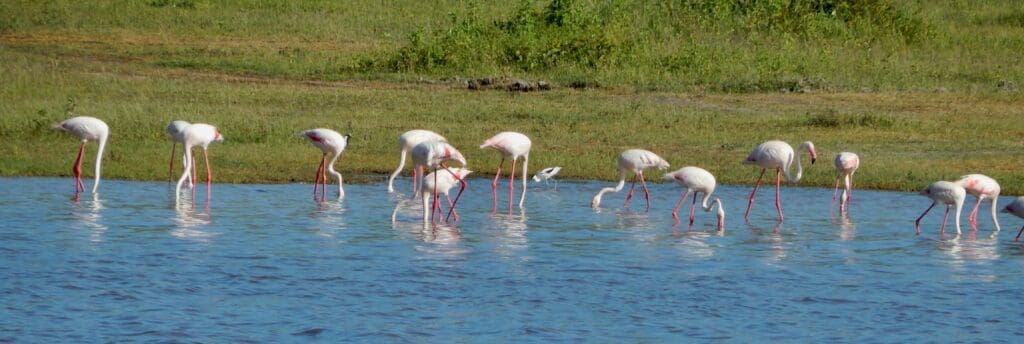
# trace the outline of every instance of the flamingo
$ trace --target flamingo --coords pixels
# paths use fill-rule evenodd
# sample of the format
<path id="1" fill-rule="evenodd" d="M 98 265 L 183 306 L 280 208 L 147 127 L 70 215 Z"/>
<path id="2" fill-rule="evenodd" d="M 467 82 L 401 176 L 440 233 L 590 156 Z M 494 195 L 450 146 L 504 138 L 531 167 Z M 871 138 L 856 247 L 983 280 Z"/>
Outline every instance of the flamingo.
<path id="1" fill-rule="evenodd" d="M 467 164 L 465 159 L 461 153 L 451 145 L 446 142 L 434 140 L 429 140 L 416 145 L 411 151 L 414 168 L 422 173 L 424 168 L 428 167 L 435 171 L 441 167 L 453 175 L 455 174 L 447 167 L 446 162 L 451 161 L 459 162 L 464 169 Z M 464 179 L 458 179 L 462 185 L 459 192 L 451 206 L 448 217 L 454 212 L 455 206 L 468 185 Z M 439 202 L 437 197 L 438 193 L 435 190 L 432 194 L 435 196 L 432 210 L 439 206 Z M 434 174 L 435 180 L 438 174 Z M 435 185 L 439 184 L 435 181 Z"/>
<path id="2" fill-rule="evenodd" d="M 320 199 L 324 200 L 326 196 L 326 185 L 328 181 L 327 172 L 339 180 L 339 190 L 338 199 L 344 198 L 343 181 L 342 173 L 337 172 L 334 168 L 334 164 L 346 148 L 351 135 L 342 135 L 332 129 L 318 128 L 304 131 L 300 133 L 312 144 L 321 150 L 322 154 L 321 159 L 316 173 L 313 194 L 315 200 L 318 185 L 322 182 L 321 195 Z M 325 164 L 328 153 L 332 155 L 330 162 Z"/>
<path id="3" fill-rule="evenodd" d="M 81 176 L 82 172 L 82 158 L 88 141 L 93 140 L 98 141 L 98 147 L 95 165 L 95 178 L 92 193 L 96 193 L 100 182 L 101 166 L 102 158 L 104 150 L 109 134 L 109 128 L 107 124 L 101 120 L 93 117 L 85 116 L 77 116 L 53 125 L 52 129 L 69 133 L 77 137 L 81 140 L 81 145 L 75 162 L 72 171 L 75 178 L 75 195 L 85 191 Z"/>
<path id="4" fill-rule="evenodd" d="M 510 214 L 512 209 L 512 197 L 514 189 L 515 167 L 517 159 L 521 156 L 523 157 L 523 165 L 521 173 L 522 177 L 522 190 L 518 208 L 522 209 L 525 199 L 527 188 L 527 175 L 529 154 L 532 144 L 531 140 L 525 135 L 517 132 L 502 132 L 490 138 L 480 145 L 480 149 L 490 148 L 495 150 L 502 154 L 502 159 L 498 166 L 492 185 L 492 192 L 494 203 L 494 210 L 497 206 L 497 183 L 500 176 L 502 167 L 506 158 L 512 158 L 512 165 L 509 177 L 509 208 Z"/>
<path id="5" fill-rule="evenodd" d="M 694 212 L 698 192 L 704 194 L 701 203 L 701 208 L 706 212 L 711 211 L 713 206 L 717 204 L 717 220 L 718 218 L 717 231 L 724 231 L 724 224 L 725 212 L 721 200 L 717 197 L 713 197 L 711 203 L 708 202 L 716 186 L 716 181 L 713 175 L 702 168 L 689 166 L 664 175 L 663 180 L 676 182 L 679 186 L 683 187 L 684 191 L 672 212 L 672 217 L 678 221 L 678 211 L 689 192 L 693 192 L 693 202 L 691 206 L 689 221 L 691 227 L 695 219 Z"/>
<path id="6" fill-rule="evenodd" d="M 193 147 L 198 146 L 202 147 L 204 154 L 204 159 L 207 172 L 207 190 L 209 191 L 212 181 L 212 174 L 209 162 L 207 150 L 209 145 L 214 142 L 222 142 L 224 138 L 216 127 L 208 124 L 198 123 L 187 126 L 183 132 L 184 142 L 184 171 L 178 181 L 176 188 L 176 202 L 178 199 L 182 183 L 190 176 L 190 169 L 194 169 L 194 159 L 192 151 Z M 188 186 L 192 187 L 194 183 L 191 179 Z"/>
<path id="7" fill-rule="evenodd" d="M 646 150 L 640 149 L 631 149 L 625 151 L 619 155 L 618 160 L 619 181 L 616 187 L 607 187 L 600 190 L 593 198 L 590 207 L 595 208 L 599 207 L 603 194 L 610 192 L 620 192 L 624 186 L 627 171 L 634 171 L 634 178 L 629 192 L 627 195 L 623 206 L 625 207 L 631 199 L 637 178 L 639 178 L 643 189 L 648 211 L 650 206 L 649 193 L 643 175 L 643 170 L 650 168 L 657 168 L 662 171 L 669 167 L 669 163 L 656 154 Z"/>
<path id="8" fill-rule="evenodd" d="M 1018 196 L 1009 204 L 1005 206 L 1002 210 L 1002 212 L 1009 213 L 1018 217 L 1024 218 L 1024 196 Z M 1014 241 L 1018 241 L 1024 231 L 1024 225 L 1018 233 L 1014 240 Z"/>
<path id="9" fill-rule="evenodd" d="M 946 211 L 943 220 L 942 227 L 942 232 L 944 232 L 949 213 L 950 207 L 955 205 L 956 209 L 955 215 L 957 234 L 961 234 L 960 223 L 960 216 L 962 207 L 966 193 L 965 189 L 956 183 L 945 181 L 938 181 L 931 184 L 919 193 L 928 197 L 934 202 L 915 220 L 915 229 L 917 234 L 920 234 L 920 220 L 937 204 L 942 204 L 946 205 Z"/>
<path id="10" fill-rule="evenodd" d="M 393 182 L 394 180 L 404 167 L 407 153 L 413 149 L 418 144 L 428 141 L 433 141 L 448 142 L 444 137 L 432 131 L 419 129 L 414 129 L 406 132 L 401 135 L 398 140 L 398 145 L 401 152 L 399 166 L 390 176 L 388 180 L 388 193 L 394 193 Z M 418 179 L 422 177 L 423 171 L 414 168 L 412 181 L 414 193 L 417 191 L 416 185 Z"/>
<path id="11" fill-rule="evenodd" d="M 423 218 L 424 222 L 429 221 L 434 212 L 435 208 L 428 204 L 432 200 L 439 197 L 440 195 L 444 195 L 448 201 L 450 207 L 454 212 L 454 202 L 450 199 L 449 194 L 450 189 L 464 180 L 466 176 L 472 172 L 468 169 L 455 167 L 447 169 L 452 173 L 437 173 L 441 171 L 434 171 L 424 177 L 421 186 L 423 210 Z M 436 212 L 440 213 L 439 206 Z M 459 216 L 455 213 L 456 219 Z"/>
<path id="12" fill-rule="evenodd" d="M 844 205 L 848 208 L 848 203 L 852 192 L 853 176 L 856 171 L 859 167 L 859 155 L 849 152 L 841 152 L 836 155 L 834 162 L 836 169 L 836 176 L 835 187 L 832 201 L 834 205 L 838 191 L 840 180 L 844 182 L 844 190 L 840 198 L 840 213 L 844 213 Z"/>
<path id="13" fill-rule="evenodd" d="M 184 144 L 184 138 L 183 134 L 184 128 L 191 124 L 190 123 L 182 120 L 174 120 L 168 124 L 165 130 L 171 137 L 172 141 L 172 151 L 169 166 L 169 183 L 173 178 L 173 163 L 175 156 L 175 152 L 177 144 L 180 143 Z"/>
<path id="14" fill-rule="evenodd" d="M 540 182 L 544 181 L 545 182 L 552 179 L 556 175 L 560 172 L 561 166 L 557 166 L 555 167 L 548 167 L 543 169 L 539 171 L 532 177 L 535 182 Z"/>
<path id="15" fill-rule="evenodd" d="M 784 174 L 787 181 L 797 183 L 801 178 L 803 170 L 799 154 L 795 155 L 792 147 L 787 143 L 776 140 L 771 140 L 758 145 L 741 164 L 755 164 L 763 169 L 748 200 L 748 206 L 745 213 L 745 219 L 749 221 L 749 215 L 755 196 L 764 174 L 767 169 L 776 169 L 776 205 L 780 223 L 784 219 L 781 207 L 781 175 Z M 809 152 L 812 165 L 815 161 L 817 154 L 813 142 L 805 141 L 799 146 L 799 150 L 805 150 Z M 795 156 L 797 168 L 795 175 L 791 174 L 790 169 Z"/>
<path id="16" fill-rule="evenodd" d="M 967 220 L 971 225 L 973 230 L 977 228 L 977 217 L 980 206 L 983 200 L 987 199 L 991 201 L 991 213 L 993 221 L 995 225 L 995 233 L 1001 230 L 996 214 L 997 202 L 1001 189 L 997 181 L 990 177 L 980 174 L 969 174 L 961 177 L 955 182 L 964 188 L 968 194 L 975 196 L 977 200 Z"/>

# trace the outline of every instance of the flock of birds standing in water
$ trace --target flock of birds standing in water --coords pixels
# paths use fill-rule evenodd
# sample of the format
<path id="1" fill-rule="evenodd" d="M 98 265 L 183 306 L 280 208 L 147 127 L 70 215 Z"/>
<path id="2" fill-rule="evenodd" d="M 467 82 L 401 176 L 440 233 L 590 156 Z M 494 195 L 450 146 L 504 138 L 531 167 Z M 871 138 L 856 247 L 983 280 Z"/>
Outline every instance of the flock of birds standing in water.
<path id="1" fill-rule="evenodd" d="M 456 205 L 467 185 L 466 178 L 471 172 L 463 155 L 442 136 L 432 131 L 418 129 L 404 132 L 397 141 L 401 152 L 399 167 L 388 177 L 388 193 L 394 192 L 394 181 L 404 168 L 407 155 L 411 154 L 413 165 L 412 181 L 414 196 L 421 195 L 424 223 L 437 221 L 443 217 L 447 221 L 458 221 Z M 944 232 L 950 210 L 955 209 L 956 231 L 959 236 L 961 210 L 967 194 L 973 195 L 977 200 L 967 220 L 976 231 L 979 207 L 984 200 L 989 200 L 996 234 L 1000 229 L 996 213 L 1000 186 L 996 180 L 981 174 L 968 174 L 955 181 L 936 181 L 919 192 L 932 200 L 932 204 L 915 220 L 915 231 L 920 234 L 920 222 L 931 209 L 940 204 L 947 206 L 940 230 Z M 803 172 L 800 154 L 785 142 L 773 140 L 758 145 L 742 163 L 761 167 L 761 172 L 749 197 L 744 218 L 748 219 L 758 189 L 767 170 L 775 170 L 775 203 L 780 224 L 784 219 L 781 202 L 781 182 L 783 176 L 789 182 L 799 182 Z M 178 120 L 167 125 L 167 132 L 174 142 L 169 170 L 173 171 L 176 144 L 184 145 L 183 171 L 175 187 L 176 201 L 180 199 L 181 187 L 194 188 L 196 177 L 193 148 L 202 147 L 206 167 L 208 192 L 213 179 L 207 153 L 208 145 L 225 139 L 215 126 L 199 123 L 193 124 Z M 693 224 L 698 193 L 703 195 L 700 206 L 706 212 L 716 209 L 718 231 L 724 231 L 725 211 L 721 199 L 712 195 L 716 185 L 715 177 L 703 168 L 688 166 L 663 175 L 663 180 L 676 182 L 684 191 L 671 214 L 678 222 L 678 211 L 689 194 L 693 194 L 688 223 Z M 528 136 L 515 132 L 502 132 L 484 141 L 480 149 L 490 148 L 503 155 L 491 184 L 495 210 L 498 203 L 497 186 L 505 160 L 511 160 L 508 188 L 509 208 L 511 213 L 517 162 L 522 157 L 521 177 L 522 183 L 519 208 L 523 207 L 526 195 L 529 154 L 532 144 Z M 325 200 L 329 173 L 338 180 L 338 198 L 344 198 L 343 175 L 334 169 L 334 165 L 346 148 L 350 137 L 329 129 L 319 128 L 304 131 L 300 134 L 322 152 L 313 191 L 314 199 Z M 623 205 L 627 206 L 633 196 L 636 182 L 640 182 L 646 204 L 646 209 L 650 209 L 650 194 L 644 178 L 644 170 L 655 168 L 666 171 L 670 164 L 655 153 L 641 149 L 629 149 L 618 155 L 618 182 L 616 186 L 603 188 L 592 198 L 591 207 L 598 208 L 605 193 L 622 191 L 628 173 L 632 171 L 633 179 Z M 99 118 L 78 116 L 53 125 L 53 129 L 69 133 L 82 140 L 73 168 L 76 195 L 85 191 L 81 176 L 82 157 L 88 141 L 98 142 L 93 193 L 98 191 L 102 158 L 109 132 L 109 126 Z M 833 197 L 833 208 L 838 197 L 840 214 L 848 210 L 854 175 L 860 163 L 857 153 L 841 152 L 835 156 L 836 179 Z M 1024 196 L 1019 196 L 1001 210 L 1024 219 Z M 798 145 L 798 151 L 806 151 L 814 164 L 818 155 L 812 142 L 806 141 Z M 538 181 L 553 177 L 561 168 L 553 167 L 541 171 L 533 178 Z M 444 216 L 440 199 L 443 194 L 448 204 L 448 214 Z M 449 191 L 457 185 L 461 186 L 453 201 L 449 196 Z M 448 162 L 458 162 L 462 167 L 449 167 Z M 844 185 L 842 195 L 838 194 L 840 180 Z M 1014 239 L 1018 241 L 1024 230 L 1023 226 Z M 796 172 L 790 170 L 795 159 Z"/>

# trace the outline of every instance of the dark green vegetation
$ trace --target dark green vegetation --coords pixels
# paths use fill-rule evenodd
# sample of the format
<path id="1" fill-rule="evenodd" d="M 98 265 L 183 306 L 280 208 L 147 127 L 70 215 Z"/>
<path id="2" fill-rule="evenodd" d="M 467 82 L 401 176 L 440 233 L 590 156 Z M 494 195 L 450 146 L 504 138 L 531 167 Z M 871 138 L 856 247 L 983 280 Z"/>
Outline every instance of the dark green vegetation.
<path id="1" fill-rule="evenodd" d="M 763 1 L 663 1 L 389 2 L 152 0 L 148 1 L 4 1 L 0 8 L 0 175 L 69 175 L 76 142 L 47 128 L 65 117 L 68 108 L 106 120 L 113 131 L 104 175 L 116 179 L 166 179 L 169 142 L 162 129 L 172 118 L 218 125 L 228 141 L 211 149 L 216 174 L 224 182 L 311 181 L 318 152 L 295 134 L 304 128 L 325 127 L 354 134 L 351 146 L 337 167 L 351 181 L 379 180 L 397 164 L 396 136 L 407 129 L 424 128 L 440 131 L 465 153 L 479 174 L 491 174 L 498 155 L 475 147 L 486 138 L 502 130 L 522 131 L 534 139 L 533 169 L 562 164 L 564 178 L 614 178 L 614 157 L 625 148 L 643 147 L 661 154 L 676 167 L 699 165 L 716 174 L 723 183 L 752 183 L 756 170 L 738 164 L 760 141 L 779 137 L 794 144 L 810 139 L 818 145 L 821 161 L 806 172 L 804 184 L 832 186 L 832 155 L 842 149 L 860 153 L 864 161 L 857 187 L 916 190 L 932 181 L 983 172 L 1001 181 L 1006 195 L 1024 193 L 1021 174 L 1024 103 L 1016 85 L 1024 81 L 1019 55 L 1024 49 L 1024 3 L 993 1 L 775 0 Z M 456 78 L 503 76 L 548 80 L 555 90 L 543 92 L 468 91 Z"/>

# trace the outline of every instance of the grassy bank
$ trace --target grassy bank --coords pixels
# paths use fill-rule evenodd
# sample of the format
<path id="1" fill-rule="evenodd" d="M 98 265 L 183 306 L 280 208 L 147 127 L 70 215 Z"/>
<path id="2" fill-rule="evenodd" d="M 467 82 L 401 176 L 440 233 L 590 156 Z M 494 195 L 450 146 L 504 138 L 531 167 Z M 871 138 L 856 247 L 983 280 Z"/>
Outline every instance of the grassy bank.
<path id="1" fill-rule="evenodd" d="M 686 19 L 657 35 L 610 31 L 629 43 L 629 53 L 612 59 L 534 67 L 508 63 L 405 65 L 384 63 L 415 52 L 414 36 L 419 33 L 422 48 L 442 44 L 443 33 L 471 13 L 476 26 L 507 22 L 514 14 L 543 15 L 546 3 L 535 3 L 524 13 L 522 3 L 468 5 L 454 0 L 446 6 L 414 2 L 394 5 L 305 2 L 281 4 L 249 1 L 218 2 L 158 0 L 137 2 L 4 2 L 0 11 L 0 176 L 69 175 L 77 143 L 70 137 L 48 130 L 49 125 L 65 118 L 65 108 L 104 119 L 113 130 L 103 176 L 108 178 L 166 180 L 169 142 L 163 128 L 172 118 L 218 125 L 227 141 L 210 149 L 219 182 L 310 182 L 319 153 L 295 134 L 304 128 L 329 127 L 354 136 L 338 167 L 349 181 L 380 181 L 397 165 L 396 136 L 411 128 L 428 128 L 442 133 L 463 152 L 480 175 L 490 174 L 499 159 L 495 153 L 475 148 L 487 137 L 505 129 L 524 132 L 534 140 L 531 169 L 561 165 L 563 178 L 614 179 L 615 156 L 625 148 L 644 147 L 660 154 L 677 167 L 696 164 L 716 174 L 722 183 L 752 183 L 757 171 L 738 163 L 761 141 L 777 138 L 794 143 L 810 139 L 818 145 L 821 161 L 806 171 L 803 185 L 832 186 L 832 155 L 840 150 L 858 151 L 863 160 L 857 187 L 914 191 L 933 181 L 975 172 L 988 174 L 1002 183 L 1005 195 L 1024 193 L 1021 174 L 1024 105 L 1020 92 L 996 87 L 999 80 L 1024 81 L 1019 62 L 1024 12 L 1019 5 L 996 2 L 943 2 L 931 7 L 911 2 L 898 10 L 921 22 L 921 33 L 910 38 L 892 31 L 864 41 L 875 29 L 857 29 L 858 21 L 838 23 L 820 18 L 831 33 L 774 24 L 762 27 L 747 14 L 721 14 L 721 20 L 701 24 L 687 7 L 668 8 Z M 468 91 L 461 82 L 421 82 L 455 76 L 512 75 L 553 80 L 556 89 L 545 92 Z M 619 28 L 644 31 L 661 14 L 627 8 L 639 25 Z M 808 79 L 809 93 L 778 91 Z M 592 15 L 597 5 L 578 1 L 580 13 Z"/>

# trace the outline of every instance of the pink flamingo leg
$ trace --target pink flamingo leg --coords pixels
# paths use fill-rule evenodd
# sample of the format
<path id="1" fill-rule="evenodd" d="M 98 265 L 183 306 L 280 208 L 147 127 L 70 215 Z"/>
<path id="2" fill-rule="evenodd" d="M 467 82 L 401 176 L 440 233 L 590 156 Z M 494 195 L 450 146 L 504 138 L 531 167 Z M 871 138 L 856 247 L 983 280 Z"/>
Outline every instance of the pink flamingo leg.
<path id="1" fill-rule="evenodd" d="M 689 219 L 689 225 L 692 226 L 695 220 L 695 207 L 697 195 L 696 191 L 693 195 L 693 200 L 691 206 L 690 214 Z"/>
<path id="2" fill-rule="evenodd" d="M 633 180 L 631 184 L 630 189 L 625 198 L 624 202 L 623 207 L 626 207 L 631 199 L 633 195 L 637 177 L 634 174 Z"/>
<path id="3" fill-rule="evenodd" d="M 446 199 L 448 202 L 450 208 L 450 212 L 454 215 L 454 221 L 458 221 L 459 220 L 459 216 L 457 212 L 454 208 L 454 203 L 450 197 L 446 194 Z"/>
<path id="4" fill-rule="evenodd" d="M 644 194 L 645 201 L 646 203 L 646 207 L 645 211 L 649 211 L 650 203 L 650 194 L 645 182 L 643 174 L 643 170 L 637 173 L 639 177 Z"/>
<path id="5" fill-rule="evenodd" d="M 81 177 L 82 171 L 82 166 L 81 168 L 83 154 L 87 143 L 83 142 L 78 153 L 75 163 L 74 163 L 72 172 L 73 172 L 75 179 L 75 193 L 84 192 L 85 190 Z"/>
<path id="6" fill-rule="evenodd" d="M 211 167 L 209 163 L 207 150 L 204 149 L 204 160 L 206 167 L 205 165 L 207 172 L 207 190 L 209 190 L 211 186 L 212 182 L 212 174 Z"/>
<path id="7" fill-rule="evenodd" d="M 325 162 L 323 155 L 316 171 L 316 174 L 314 183 L 313 198 L 316 199 L 317 195 L 317 191 L 319 187 L 322 171 L 324 167 L 325 163 Z"/>
<path id="8" fill-rule="evenodd" d="M 504 156 L 501 161 L 495 174 L 495 177 L 492 182 L 492 199 L 493 201 L 492 212 L 496 212 L 497 202 L 497 196 L 496 191 L 497 185 L 500 175 L 505 159 L 504 160 Z"/>
<path id="9" fill-rule="evenodd" d="M 432 194 L 431 217 L 431 223 L 436 223 L 435 219 L 435 212 L 439 211 L 438 207 L 440 206 L 439 202 L 439 198 L 437 194 L 437 172 L 435 168 L 434 173 L 434 186 Z"/>
<path id="10" fill-rule="evenodd" d="M 672 211 L 672 217 L 678 221 L 678 214 L 677 216 L 678 211 L 689 192 L 689 190 L 688 189 L 684 189 L 682 194 L 680 198 L 677 202 L 675 206 Z"/>
<path id="11" fill-rule="evenodd" d="M 745 213 L 745 219 L 749 220 L 749 214 L 753 204 L 755 196 L 760 185 L 762 181 L 763 176 L 766 170 L 762 168 L 762 171 L 758 178 L 756 182 L 753 190 L 748 199 L 748 206 Z"/>
<path id="12" fill-rule="evenodd" d="M 915 221 L 915 230 L 917 234 L 920 234 L 920 222 L 923 218 L 935 205 L 935 203 L 931 203 L 933 204 L 927 208 Z"/>
<path id="13" fill-rule="evenodd" d="M 512 204 L 513 200 L 512 199 L 514 191 L 514 180 L 516 169 L 516 161 L 514 158 L 512 162 L 511 172 L 509 176 L 509 196 L 508 200 L 509 204 L 509 215 L 513 214 L 512 213 Z"/>
<path id="14" fill-rule="evenodd" d="M 175 143 L 173 144 L 172 145 L 172 149 L 170 161 L 169 166 L 169 176 L 168 183 L 172 182 L 173 178 L 173 171 L 174 161 L 176 150 L 176 143 Z"/>
<path id="15" fill-rule="evenodd" d="M 467 189 L 468 185 L 464 178 L 460 178 L 453 172 L 446 167 L 445 166 L 445 170 L 446 170 L 456 178 L 460 182 L 461 186 L 459 191 L 454 201 L 452 202 L 450 211 L 445 221 L 450 221 L 450 219 L 455 210 L 456 205 L 464 191 Z M 457 222 L 457 217 L 456 220 Z"/>
<path id="16" fill-rule="evenodd" d="M 940 231 L 940 233 L 944 233 L 946 226 L 951 206 L 947 206 L 944 215 L 942 225 Z"/>
<path id="17" fill-rule="evenodd" d="M 840 179 L 838 177 L 835 181 L 834 194 L 833 192 L 832 202 L 830 206 L 830 212 L 835 206 L 835 202 L 837 198 Z M 841 208 L 843 203 L 841 200 L 840 202 L 840 206 Z M 842 210 L 840 207 L 840 211 L 842 212 Z"/>
<path id="18" fill-rule="evenodd" d="M 977 230 L 977 220 L 978 212 L 980 205 L 982 202 L 982 197 L 977 197 L 977 201 L 970 214 L 968 218 L 969 224 L 971 225 L 972 229 L 973 230 Z"/>
<path id="19" fill-rule="evenodd" d="M 785 221 L 784 219 L 781 207 L 781 172 L 777 168 L 776 177 L 776 205 L 779 217 L 779 222 Z"/>
<path id="20" fill-rule="evenodd" d="M 1024 233 L 1024 226 L 1022 226 L 1022 227 L 1015 238 L 1014 242 L 1019 241 L 1020 238 L 1022 233 Z"/>
<path id="21" fill-rule="evenodd" d="M 321 200 L 326 200 L 326 188 L 328 181 L 326 161 L 326 153 L 322 154 L 322 159 L 324 162 L 324 166 L 321 170 L 322 175 L 321 178 L 321 182 L 322 182 L 320 190 L 321 192 Z"/>

